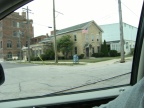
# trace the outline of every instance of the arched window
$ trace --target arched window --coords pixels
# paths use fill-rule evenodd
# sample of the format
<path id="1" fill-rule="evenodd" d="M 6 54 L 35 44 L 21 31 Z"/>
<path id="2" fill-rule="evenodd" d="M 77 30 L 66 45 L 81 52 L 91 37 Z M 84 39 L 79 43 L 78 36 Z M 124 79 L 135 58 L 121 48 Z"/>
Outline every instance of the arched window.
<path id="1" fill-rule="evenodd" d="M 12 48 L 12 41 L 8 40 L 7 43 L 7 48 Z"/>
<path id="2" fill-rule="evenodd" d="M 8 59 L 12 59 L 12 52 L 8 52 L 7 57 Z"/>

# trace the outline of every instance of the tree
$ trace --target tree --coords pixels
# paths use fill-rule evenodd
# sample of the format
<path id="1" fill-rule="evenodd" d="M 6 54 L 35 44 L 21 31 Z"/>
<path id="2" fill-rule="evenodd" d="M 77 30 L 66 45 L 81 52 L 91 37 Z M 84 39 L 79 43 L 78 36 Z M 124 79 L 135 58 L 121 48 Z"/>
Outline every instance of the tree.
<path id="1" fill-rule="evenodd" d="M 64 35 L 66 36 L 62 36 L 57 42 L 57 48 L 59 52 L 60 50 L 63 54 L 66 59 L 68 55 L 71 51 L 73 47 L 73 41 L 71 40 L 71 36 L 69 35 Z"/>
<path id="2" fill-rule="evenodd" d="M 42 60 L 53 60 L 54 58 L 55 53 L 54 52 L 54 48 L 52 47 L 44 51 L 44 54 L 41 55 Z"/>
<path id="3" fill-rule="evenodd" d="M 105 55 L 103 56 L 108 56 L 108 48 L 106 44 L 106 43 L 105 39 L 104 42 L 101 46 L 101 52 Z"/>

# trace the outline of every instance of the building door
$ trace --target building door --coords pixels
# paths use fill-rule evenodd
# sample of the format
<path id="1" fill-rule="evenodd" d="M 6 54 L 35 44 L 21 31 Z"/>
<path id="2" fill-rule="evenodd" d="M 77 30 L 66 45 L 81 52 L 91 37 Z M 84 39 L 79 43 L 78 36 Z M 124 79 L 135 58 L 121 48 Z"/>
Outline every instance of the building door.
<path id="1" fill-rule="evenodd" d="M 86 48 L 86 57 L 89 57 L 89 48 Z"/>

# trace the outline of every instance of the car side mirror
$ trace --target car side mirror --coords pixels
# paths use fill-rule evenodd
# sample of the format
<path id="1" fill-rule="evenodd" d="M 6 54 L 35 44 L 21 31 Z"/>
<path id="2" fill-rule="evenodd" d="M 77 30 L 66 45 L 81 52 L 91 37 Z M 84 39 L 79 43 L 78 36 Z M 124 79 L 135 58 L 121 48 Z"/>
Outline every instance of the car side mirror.
<path id="1" fill-rule="evenodd" d="M 0 85 L 2 85 L 5 81 L 5 76 L 3 68 L 1 64 L 0 65 Z"/>

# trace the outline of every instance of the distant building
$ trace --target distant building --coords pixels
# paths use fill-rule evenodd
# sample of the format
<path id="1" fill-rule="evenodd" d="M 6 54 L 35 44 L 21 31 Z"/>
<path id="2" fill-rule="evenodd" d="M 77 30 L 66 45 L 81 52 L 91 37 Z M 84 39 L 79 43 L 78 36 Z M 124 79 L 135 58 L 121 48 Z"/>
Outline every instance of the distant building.
<path id="1" fill-rule="evenodd" d="M 100 26 L 103 30 L 104 31 L 102 40 L 105 41 L 103 40 L 109 41 L 113 41 L 120 40 L 120 32 L 119 23 L 116 23 L 112 24 L 100 25 Z M 137 28 L 131 25 L 124 23 L 123 24 L 123 28 L 124 36 L 124 40 L 130 40 L 135 41 L 136 39 L 137 32 Z"/>
<path id="2" fill-rule="evenodd" d="M 104 41 L 105 39 L 109 48 L 109 50 L 118 50 L 116 51 L 120 52 L 120 32 L 119 23 L 116 23 L 112 24 L 100 25 L 100 26 L 103 30 L 104 31 L 102 40 Z M 123 24 L 124 41 L 124 51 L 126 55 L 130 53 L 131 52 L 131 48 L 134 48 L 135 44 L 136 37 L 137 33 L 137 28 L 128 24 L 124 23 Z"/>
<path id="3" fill-rule="evenodd" d="M 26 13 L 24 12 L 23 11 L 21 16 L 19 13 L 15 12 L 6 17 L 2 20 L 0 22 L 0 57 L 1 59 L 10 60 L 14 58 L 15 58 L 19 59 L 20 57 L 20 53 L 22 46 L 27 46 L 28 44 L 28 36 L 30 36 L 30 38 L 34 36 L 33 31 L 33 27 L 32 25 L 33 21 L 31 20 L 29 20 L 30 24 L 29 23 L 29 28 L 28 26 L 26 18 Z"/>
<path id="4" fill-rule="evenodd" d="M 102 34 L 103 30 L 94 22 L 96 21 L 90 21 L 88 22 L 87 22 L 73 26 L 63 29 L 60 30 L 56 32 L 57 40 L 61 38 L 62 36 L 69 35 L 71 36 L 71 39 L 74 43 L 73 49 L 70 56 L 75 55 L 73 54 L 81 55 L 79 54 L 84 54 L 84 57 L 91 57 L 92 54 L 95 53 L 99 52 L 101 46 L 102 40 Z M 54 38 L 52 34 L 52 39 L 54 43 Z M 60 52 L 58 55 L 61 56 Z"/>
<path id="5" fill-rule="evenodd" d="M 116 50 L 119 54 L 121 50 L 120 47 L 121 47 L 120 40 L 115 40 L 117 41 L 107 41 L 108 50 Z M 125 40 L 124 44 L 125 42 L 124 47 L 124 49 L 125 55 L 130 54 L 131 50 L 131 49 L 135 47 L 135 41 L 129 40 Z"/>
<path id="6" fill-rule="evenodd" d="M 52 42 L 50 37 L 46 34 L 47 35 L 43 35 L 31 38 L 30 52 L 30 56 L 37 57 L 39 55 L 44 54 L 44 53 L 47 49 L 52 47 Z M 28 56 L 28 47 L 24 47 L 22 48 L 23 52 L 23 60 L 27 60 Z"/>

